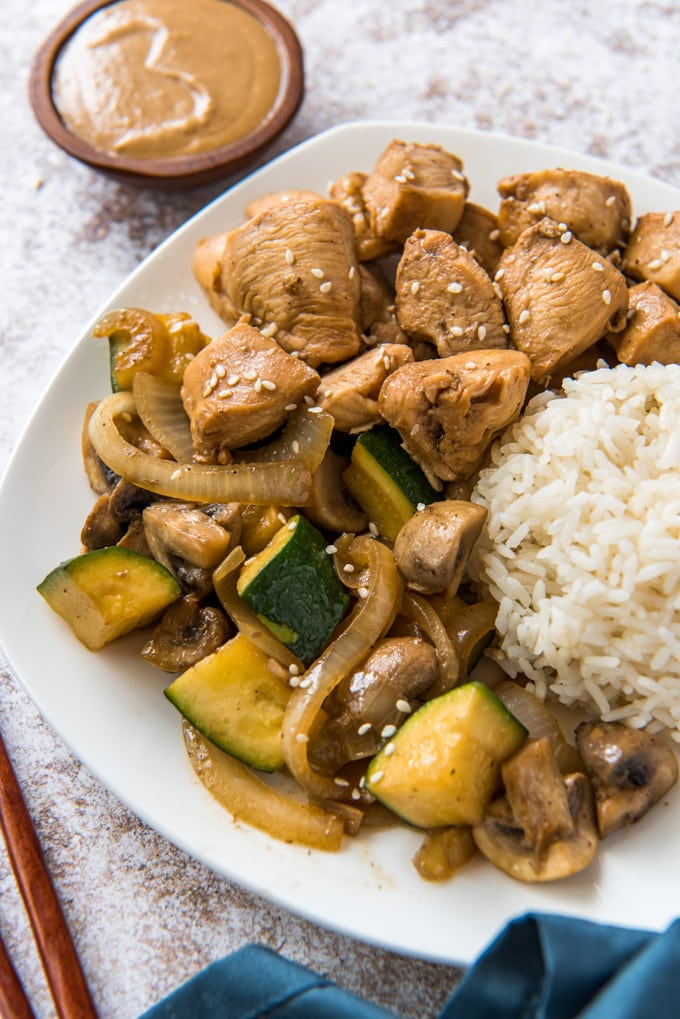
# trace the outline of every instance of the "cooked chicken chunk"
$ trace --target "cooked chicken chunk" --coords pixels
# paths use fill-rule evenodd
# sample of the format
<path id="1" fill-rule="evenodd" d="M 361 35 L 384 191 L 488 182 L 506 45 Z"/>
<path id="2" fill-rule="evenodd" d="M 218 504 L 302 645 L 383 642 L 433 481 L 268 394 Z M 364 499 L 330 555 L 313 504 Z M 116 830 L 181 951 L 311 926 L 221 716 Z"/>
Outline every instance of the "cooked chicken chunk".
<path id="1" fill-rule="evenodd" d="M 432 343 L 441 357 L 467 350 L 507 347 L 503 306 L 488 275 L 473 256 L 443 231 L 418 229 L 412 233 L 406 242 L 397 273 L 396 288 L 397 321 L 410 338 Z"/>
<path id="2" fill-rule="evenodd" d="M 397 248 L 396 244 L 376 235 L 372 229 L 370 213 L 366 205 L 363 194 L 363 186 L 367 178 L 366 173 L 352 172 L 333 182 L 329 189 L 329 196 L 343 207 L 351 218 L 356 237 L 359 258 L 363 261 L 370 261 L 388 254 Z"/>
<path id="3" fill-rule="evenodd" d="M 656 283 L 676 300 L 680 302 L 680 211 L 664 213 L 648 213 L 640 216 L 624 253 L 624 272 L 638 280 L 650 280 Z"/>
<path id="4" fill-rule="evenodd" d="M 196 460 L 208 463 L 228 463 L 230 450 L 265 438 L 284 422 L 287 416 L 286 407 L 316 393 L 319 382 L 318 374 L 302 362 L 288 354 L 276 343 L 248 324 L 240 323 L 223 336 L 212 341 L 189 364 L 184 375 L 182 398 L 190 420 Z"/>
<path id="5" fill-rule="evenodd" d="M 381 416 L 378 407 L 378 396 L 382 385 L 389 374 L 405 364 L 413 361 L 413 354 L 408 346 L 401 344 L 385 344 L 377 347 L 357 357 L 322 377 L 319 404 L 335 418 L 335 427 L 341 431 L 355 433 L 366 429 L 380 422 Z"/>
<path id="6" fill-rule="evenodd" d="M 280 202 L 261 213 L 227 235 L 221 259 L 220 286 L 239 313 L 251 314 L 254 325 L 260 326 L 286 350 L 295 353 L 313 367 L 323 363 L 338 363 L 356 354 L 361 347 L 359 266 L 351 223 L 346 213 L 336 202 L 318 199 Z"/>
<path id="7" fill-rule="evenodd" d="M 364 183 L 362 191 L 365 204 L 369 211 L 372 231 L 381 238 L 401 244 L 418 227 L 453 231 L 460 222 L 468 190 L 468 182 L 462 171 L 463 166 L 459 158 L 436 145 L 424 145 L 394 140 L 387 146 Z"/>
<path id="8" fill-rule="evenodd" d="M 402 367 L 388 377 L 380 391 L 379 408 L 385 420 L 399 431 L 406 451 L 417 461 L 432 483 L 463 480 L 471 476 L 482 461 L 495 436 L 517 418 L 522 407 L 530 378 L 530 361 L 523 353 L 512 350 L 486 350 L 466 352 L 438 360 L 419 362 Z"/>
<path id="9" fill-rule="evenodd" d="M 655 361 L 665 364 L 680 363 L 680 305 L 674 301 L 655 283 L 648 281 L 629 288 L 629 309 L 626 329 L 610 336 L 610 341 L 616 352 L 619 361 L 630 365 L 641 364 L 648 365 Z"/>
<path id="10" fill-rule="evenodd" d="M 496 215 L 490 211 L 474 203 L 467 201 L 464 206 L 463 215 L 457 227 L 453 232 L 453 238 L 459 245 L 465 248 L 474 256 L 492 279 L 503 251 L 503 245 L 500 240 L 500 233 Z"/>
<path id="11" fill-rule="evenodd" d="M 627 286 L 623 275 L 606 259 L 599 256 L 552 220 L 546 218 L 522 233 L 514 245 L 504 253 L 496 277 L 501 289 L 514 345 L 531 359 L 532 378 L 540 381 L 570 362 L 609 331 L 615 332 L 624 326 L 628 300 Z"/>
<path id="12" fill-rule="evenodd" d="M 205 292 L 211 306 L 218 316 L 229 325 L 233 325 L 238 320 L 239 315 L 231 300 L 222 287 L 221 265 L 226 235 L 222 233 L 201 239 L 194 250 L 192 262 L 193 273 L 197 281 Z"/>
<path id="13" fill-rule="evenodd" d="M 502 198 L 498 216 L 501 242 L 507 246 L 514 244 L 521 232 L 547 216 L 559 223 L 564 223 L 581 242 L 605 254 L 610 253 L 625 243 L 630 228 L 631 212 L 631 200 L 625 185 L 607 177 L 579 171 L 557 168 L 507 177 L 498 181 L 498 190 Z"/>
<path id="14" fill-rule="evenodd" d="M 268 193 L 254 200 L 247 204 L 245 211 L 247 218 L 252 218 L 270 209 L 280 203 L 300 200 L 307 201 L 323 200 L 323 196 L 311 190 L 298 190 L 292 189 Z"/>

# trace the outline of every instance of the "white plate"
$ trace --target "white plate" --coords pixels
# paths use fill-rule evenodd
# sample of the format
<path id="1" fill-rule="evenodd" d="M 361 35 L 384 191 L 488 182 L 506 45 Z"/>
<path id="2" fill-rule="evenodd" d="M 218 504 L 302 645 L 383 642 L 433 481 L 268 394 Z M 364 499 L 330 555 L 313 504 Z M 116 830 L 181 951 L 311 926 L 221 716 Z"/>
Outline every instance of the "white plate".
<path id="1" fill-rule="evenodd" d="M 35 591 L 35 586 L 54 565 L 79 551 L 79 530 L 93 499 L 80 465 L 79 436 L 85 404 L 108 393 L 107 345 L 90 339 L 91 322 L 45 394 L 10 462 L 0 493 L 0 530 L 5 578 L 0 603 L 1 638 L 12 665 L 43 715 L 89 770 L 145 822 L 213 870 L 313 921 L 383 947 L 440 962 L 470 962 L 510 918 L 531 910 L 577 915 L 595 920 L 660 929 L 671 920 L 680 900 L 680 803 L 675 793 L 669 806 L 657 808 L 641 825 L 608 841 L 587 873 L 554 885 L 528 886 L 516 883 L 481 861 L 470 864 L 454 879 L 442 885 L 422 882 L 410 862 L 420 836 L 406 829 L 348 839 L 340 854 L 326 854 L 283 845 L 235 823 L 197 782 L 184 756 L 178 714 L 161 693 L 168 678 L 140 661 L 134 635 L 96 655 L 84 649 Z M 198 238 L 239 225 L 247 200 L 282 187 L 325 190 L 328 181 L 354 169 L 368 170 L 391 138 L 440 143 L 463 158 L 475 201 L 497 209 L 496 180 L 504 174 L 561 165 L 607 173 L 629 184 L 636 212 L 680 208 L 679 190 L 602 162 L 533 143 L 433 125 L 379 122 L 344 125 L 309 141 L 270 164 L 222 196 L 171 237 L 137 269 L 92 321 L 108 308 L 131 304 L 167 312 L 183 309 L 192 313 L 210 336 L 223 331 L 191 275 L 191 254 Z"/>

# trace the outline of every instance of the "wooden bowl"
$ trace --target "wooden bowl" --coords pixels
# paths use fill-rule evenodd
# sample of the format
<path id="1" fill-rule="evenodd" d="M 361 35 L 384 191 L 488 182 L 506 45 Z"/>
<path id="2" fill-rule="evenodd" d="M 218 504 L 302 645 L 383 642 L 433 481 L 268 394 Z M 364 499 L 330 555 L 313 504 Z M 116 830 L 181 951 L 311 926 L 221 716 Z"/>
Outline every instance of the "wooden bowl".
<path id="1" fill-rule="evenodd" d="M 48 136 L 67 153 L 82 162 L 113 177 L 131 184 L 170 190 L 202 185 L 216 181 L 247 165 L 281 133 L 297 112 L 304 94 L 304 77 L 302 48 L 294 29 L 282 15 L 263 0 L 231 0 L 247 12 L 256 17 L 274 39 L 281 63 L 281 79 L 278 94 L 270 111 L 254 131 L 227 145 L 198 154 L 146 159 L 138 159 L 99 150 L 74 134 L 65 126 L 56 107 L 52 90 L 53 70 L 62 48 L 85 20 L 101 8 L 111 5 L 111 0 L 84 0 L 69 13 L 50 34 L 35 54 L 29 77 L 29 99 L 37 120 Z"/>

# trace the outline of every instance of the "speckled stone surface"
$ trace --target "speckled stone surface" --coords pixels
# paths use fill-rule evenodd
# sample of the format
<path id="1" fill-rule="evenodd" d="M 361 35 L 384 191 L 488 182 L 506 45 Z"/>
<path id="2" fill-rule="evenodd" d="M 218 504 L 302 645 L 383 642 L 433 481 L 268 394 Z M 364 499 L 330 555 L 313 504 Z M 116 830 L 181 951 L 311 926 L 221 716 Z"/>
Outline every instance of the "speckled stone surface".
<path id="1" fill-rule="evenodd" d="M 677 84 L 680 79 L 680 6 L 660 0 L 521 0 L 389 0 L 280 0 L 278 7 L 295 23 L 306 53 L 307 95 L 296 121 L 267 154 L 267 158 L 337 123 L 362 118 L 410 118 L 503 132 L 605 156 L 680 186 L 680 135 L 677 129 Z M 107 1019 L 132 1019 L 198 969 L 251 940 L 268 945 L 401 1015 L 422 1019 L 435 1015 L 461 975 L 456 969 L 400 957 L 311 925 L 215 876 L 143 825 L 85 771 L 35 709 L 3 658 L 0 662 L 0 724 L 63 903 L 100 1014 Z M 43 389 L 87 320 L 145 255 L 227 184 L 171 195 L 132 190 L 92 173 L 54 148 L 33 121 L 26 95 L 27 69 L 36 46 L 67 10 L 66 0 L 5 0 L 0 71 L 1 177 L 0 468 L 4 467 Z M 54 1015 L 4 852 L 0 852 L 0 930 L 40 1019 Z M 0 571 L 3 585 L 13 580 Z"/>

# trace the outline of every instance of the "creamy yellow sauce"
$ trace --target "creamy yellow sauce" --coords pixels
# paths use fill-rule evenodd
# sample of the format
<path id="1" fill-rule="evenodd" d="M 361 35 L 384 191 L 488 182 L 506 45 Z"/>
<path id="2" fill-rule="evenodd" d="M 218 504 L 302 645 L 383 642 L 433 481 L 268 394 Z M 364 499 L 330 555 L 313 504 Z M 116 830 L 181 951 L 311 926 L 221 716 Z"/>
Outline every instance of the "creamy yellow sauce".
<path id="1" fill-rule="evenodd" d="M 255 17 L 230 0 L 119 0 L 88 18 L 65 45 L 55 66 L 52 89 L 57 109 L 68 130 L 100 150 L 141 160 L 208 152 L 242 138 L 256 128 L 274 105 L 281 81 L 281 64 L 275 40 Z"/>

